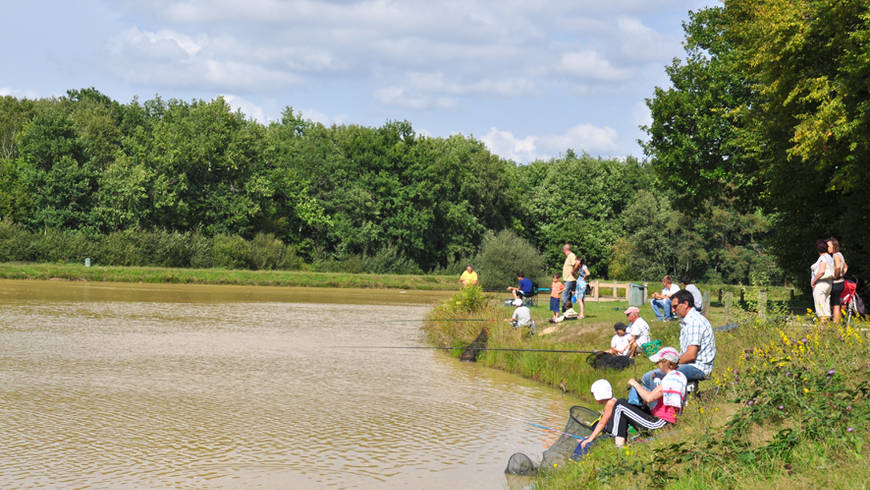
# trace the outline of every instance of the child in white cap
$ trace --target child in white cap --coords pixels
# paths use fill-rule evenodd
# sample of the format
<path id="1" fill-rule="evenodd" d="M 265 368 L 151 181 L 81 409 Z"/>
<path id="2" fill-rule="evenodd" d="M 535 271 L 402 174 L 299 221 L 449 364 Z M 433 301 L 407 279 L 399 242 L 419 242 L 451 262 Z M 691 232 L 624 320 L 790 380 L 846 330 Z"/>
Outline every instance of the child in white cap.
<path id="1" fill-rule="evenodd" d="M 629 403 L 623 399 L 613 399 L 610 384 L 605 380 L 599 380 L 592 384 L 592 392 L 597 402 L 604 405 L 604 411 L 592 434 L 580 444 L 583 449 L 602 432 L 606 430 L 615 437 L 616 447 L 622 447 L 625 443 L 629 424 L 639 430 L 653 430 L 662 428 L 669 424 L 676 423 L 676 417 L 681 411 L 686 394 L 687 381 L 685 375 L 676 370 L 679 358 L 677 350 L 672 347 L 663 347 L 650 358 L 665 375 L 660 384 L 651 391 L 647 390 L 635 379 L 629 379 L 629 385 L 634 388 L 642 399 L 653 406 L 652 411 Z"/>
<path id="2" fill-rule="evenodd" d="M 516 299 L 511 303 L 516 307 L 511 318 L 504 320 L 510 323 L 515 327 L 520 327 L 531 326 L 532 322 L 530 309 L 523 304 L 523 300 L 519 299 Z"/>
<path id="3" fill-rule="evenodd" d="M 613 395 L 611 384 L 606 379 L 600 379 L 591 384 L 591 391 L 596 401 L 604 407 L 602 415 L 596 424 L 591 434 L 579 444 L 581 447 L 580 454 L 585 453 L 586 449 L 602 432 L 606 431 L 612 433 L 612 418 L 614 407 L 620 402 Z M 617 440 L 617 446 L 621 445 Z M 625 444 L 623 438 L 622 444 Z"/>

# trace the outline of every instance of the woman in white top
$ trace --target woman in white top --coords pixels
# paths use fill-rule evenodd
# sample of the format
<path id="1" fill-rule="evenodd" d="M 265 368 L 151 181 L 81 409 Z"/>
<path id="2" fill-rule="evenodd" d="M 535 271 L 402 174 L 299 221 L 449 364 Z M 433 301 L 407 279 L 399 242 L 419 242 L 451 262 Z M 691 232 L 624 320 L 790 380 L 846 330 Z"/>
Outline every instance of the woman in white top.
<path id="1" fill-rule="evenodd" d="M 838 323 L 841 319 L 841 295 L 844 289 L 844 276 L 848 269 L 848 265 L 839 249 L 839 243 L 836 238 L 832 237 L 827 240 L 828 252 L 832 257 L 834 264 L 834 275 L 832 281 L 832 289 L 830 298 L 830 302 L 833 322 Z"/>
<path id="2" fill-rule="evenodd" d="M 811 286 L 813 289 L 813 296 L 815 308 L 818 317 L 822 322 L 826 322 L 831 316 L 831 312 L 830 299 L 832 287 L 832 281 L 834 277 L 834 262 L 832 257 L 828 253 L 828 248 L 827 241 L 821 239 L 817 241 L 817 251 L 819 256 L 817 260 L 811 267 Z"/>

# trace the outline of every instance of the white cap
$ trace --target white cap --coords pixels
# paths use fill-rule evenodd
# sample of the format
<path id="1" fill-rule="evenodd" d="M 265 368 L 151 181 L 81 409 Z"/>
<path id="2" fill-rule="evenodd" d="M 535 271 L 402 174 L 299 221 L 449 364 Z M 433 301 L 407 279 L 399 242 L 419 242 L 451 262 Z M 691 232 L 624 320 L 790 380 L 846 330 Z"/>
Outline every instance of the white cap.
<path id="1" fill-rule="evenodd" d="M 648 358 L 654 363 L 656 363 L 663 359 L 665 359 L 674 363 L 677 363 L 679 359 L 679 355 L 676 349 L 672 347 L 663 347 L 657 352 Z"/>
<path id="2" fill-rule="evenodd" d="M 591 385 L 591 391 L 596 401 L 600 401 L 609 399 L 613 397 L 611 384 L 607 380 L 603 379 L 599 379 Z"/>
<path id="3" fill-rule="evenodd" d="M 522 306 L 523 302 L 521 299 L 514 299 L 512 304 L 515 306 Z"/>

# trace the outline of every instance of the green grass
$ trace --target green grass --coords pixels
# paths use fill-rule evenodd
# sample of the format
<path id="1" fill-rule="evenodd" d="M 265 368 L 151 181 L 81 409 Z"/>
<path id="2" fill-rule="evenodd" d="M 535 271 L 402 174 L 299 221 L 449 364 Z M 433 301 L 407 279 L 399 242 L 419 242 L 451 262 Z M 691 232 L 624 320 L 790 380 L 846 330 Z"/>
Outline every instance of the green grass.
<path id="1" fill-rule="evenodd" d="M 605 440 L 580 462 L 571 462 L 541 474 L 536 480 L 538 488 L 692 488 L 868 488 L 865 462 L 870 454 L 868 442 L 870 415 L 870 324 L 857 319 L 851 326 L 815 325 L 810 316 L 784 316 L 807 312 L 800 295 L 790 304 L 788 289 L 769 290 L 768 318 L 760 319 L 754 311 L 734 308 L 727 319 L 722 305 L 713 304 L 710 315 L 714 327 L 734 320 L 741 324 L 736 330 L 716 332 L 717 355 L 713 378 L 700 384 L 704 399 L 693 399 L 673 429 L 658 432 L 655 439 L 631 444 L 621 451 Z M 489 347 L 596 350 L 608 347 L 613 322 L 624 319 L 625 302 L 587 302 L 587 319 L 559 324 L 556 334 L 531 337 L 500 320 L 508 317 L 512 309 L 501 304 L 504 295 L 498 295 L 472 312 L 456 308 L 463 291 L 431 312 L 430 318 L 485 318 L 490 335 Z M 628 377 L 637 377 L 654 366 L 646 359 L 637 360 L 636 367 L 619 372 L 594 370 L 585 363 L 585 355 L 502 352 L 489 351 L 481 355 L 478 362 L 573 392 L 591 407 L 596 407 L 588 388 L 595 379 L 604 378 L 612 382 L 616 397 L 625 397 Z M 425 326 L 429 341 L 438 345 L 465 345 L 477 335 L 482 322 L 431 322 Z M 652 337 L 662 339 L 665 345 L 679 346 L 679 323 L 650 321 Z M 532 308 L 539 332 L 550 325 L 544 305 Z M 649 321 L 652 317 L 649 305 L 642 306 L 641 315 Z M 747 292 L 745 307 L 754 307 Z"/>
<path id="2" fill-rule="evenodd" d="M 0 278 L 11 279 L 34 279 L 41 280 L 58 279 L 76 281 L 136 282 L 151 283 L 229 284 L 242 285 L 367 288 L 394 288 L 420 290 L 449 290 L 458 288 L 457 278 L 453 276 L 331 273 L 303 271 L 265 271 L 147 267 L 98 266 L 87 267 L 79 264 L 54 264 L 0 263 Z"/>

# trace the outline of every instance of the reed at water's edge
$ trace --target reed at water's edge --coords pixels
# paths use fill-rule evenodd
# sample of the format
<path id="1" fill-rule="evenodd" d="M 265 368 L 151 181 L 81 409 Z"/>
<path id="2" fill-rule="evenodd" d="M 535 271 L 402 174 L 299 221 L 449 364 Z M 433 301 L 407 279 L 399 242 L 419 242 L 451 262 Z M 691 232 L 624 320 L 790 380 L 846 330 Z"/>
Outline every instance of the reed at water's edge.
<path id="1" fill-rule="evenodd" d="M 584 460 L 549 469 L 537 477 L 540 488 L 707 488 L 808 487 L 859 488 L 866 484 L 865 463 L 870 453 L 868 424 L 870 420 L 870 323 L 854 319 L 850 325 L 816 325 L 810 315 L 788 315 L 786 310 L 762 320 L 752 311 L 735 311 L 733 319 L 741 325 L 732 331 L 716 331 L 717 357 L 712 379 L 701 383 L 702 399 L 693 398 L 674 428 L 657 433 L 654 439 L 638 441 L 619 451 L 607 440 L 597 446 Z M 616 397 L 626 397 L 628 377 L 640 376 L 654 366 L 646 359 L 639 359 L 634 367 L 621 372 L 592 370 L 585 362 L 585 355 L 512 352 L 484 352 L 478 362 L 571 391 L 595 407 L 588 389 L 593 380 L 604 377 L 612 383 Z M 502 321 L 487 322 L 491 347 L 588 349 L 608 347 L 613 321 L 622 320 L 625 303 L 587 303 L 587 319 L 561 323 L 552 335 L 539 335 L 550 325 L 545 305 L 532 308 L 539 336 L 530 337 Z M 476 316 L 490 319 L 509 318 L 512 309 L 497 299 L 473 299 L 479 292 L 463 291 L 431 312 L 429 319 Z M 431 322 L 425 326 L 430 343 L 441 345 L 466 345 L 479 333 L 480 322 Z M 653 338 L 662 339 L 664 345 L 679 346 L 679 323 L 650 322 Z M 711 313 L 715 326 L 723 322 L 715 307 Z M 642 308 L 642 315 L 649 320 L 652 316 L 648 305 Z"/>
<path id="2" fill-rule="evenodd" d="M 366 274 L 271 270 L 258 271 L 246 270 L 116 266 L 96 266 L 88 267 L 78 264 L 62 264 L 0 263 L 0 279 L 21 279 L 124 282 L 212 284 L 225 284 L 261 286 L 335 287 L 358 288 L 380 288 L 426 290 L 445 290 L 456 289 L 458 285 L 456 276 L 428 275 Z"/>

